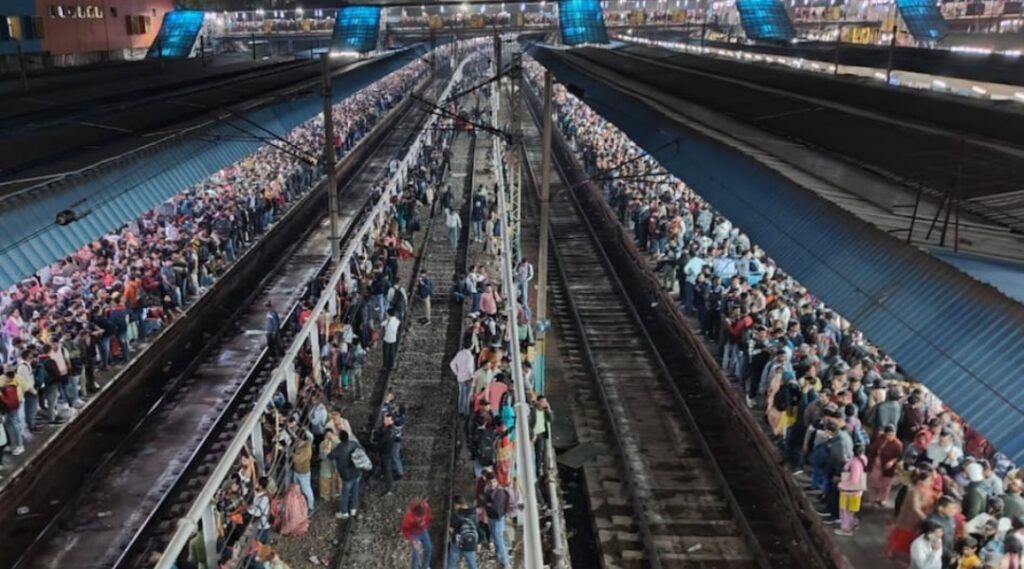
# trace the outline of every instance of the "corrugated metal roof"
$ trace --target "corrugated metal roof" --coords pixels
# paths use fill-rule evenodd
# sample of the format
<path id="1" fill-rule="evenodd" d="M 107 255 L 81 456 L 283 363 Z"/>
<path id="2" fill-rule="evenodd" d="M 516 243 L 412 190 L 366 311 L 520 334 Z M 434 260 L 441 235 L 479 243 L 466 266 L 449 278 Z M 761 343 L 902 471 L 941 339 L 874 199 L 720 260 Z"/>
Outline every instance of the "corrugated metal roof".
<path id="1" fill-rule="evenodd" d="M 646 149 L 764 248 L 786 271 L 825 300 L 895 358 L 908 373 L 923 382 L 1003 451 L 1019 462 L 1024 461 L 1024 391 L 1017 387 L 1024 369 L 1024 307 L 994 289 L 840 209 L 794 181 L 799 175 L 765 154 L 753 156 L 678 115 L 667 121 L 665 115 L 566 64 L 556 51 L 535 48 L 535 56 L 563 82 L 575 84 L 585 90 L 585 101 Z"/>
<path id="2" fill-rule="evenodd" d="M 106 233 L 112 231 L 220 169 L 237 161 L 256 150 L 262 143 L 256 140 L 235 140 L 246 135 L 229 124 L 234 124 L 257 135 L 264 134 L 250 124 L 236 118 L 213 127 L 203 134 L 177 140 L 170 140 L 156 148 L 141 152 L 117 164 L 107 164 L 93 171 L 0 200 L 0 287 L 7 287 Z M 246 118 L 281 137 L 322 110 L 322 100 L 313 95 L 276 103 L 243 114 Z M 381 77 L 406 64 L 421 53 L 421 49 L 413 48 L 392 56 L 369 62 L 336 78 L 334 82 L 335 101 L 340 101 Z M 68 208 L 88 215 L 66 226 L 58 226 L 53 223 L 57 213 Z"/>

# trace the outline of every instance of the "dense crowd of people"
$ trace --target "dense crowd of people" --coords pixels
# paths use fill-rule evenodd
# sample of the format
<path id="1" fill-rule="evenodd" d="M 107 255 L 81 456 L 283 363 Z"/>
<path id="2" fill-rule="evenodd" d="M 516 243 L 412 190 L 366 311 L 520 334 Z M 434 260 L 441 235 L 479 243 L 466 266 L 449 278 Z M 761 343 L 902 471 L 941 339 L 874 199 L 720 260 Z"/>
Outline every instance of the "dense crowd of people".
<path id="1" fill-rule="evenodd" d="M 323 291 L 312 283 L 294 322 L 283 321 L 272 304 L 267 306 L 267 345 L 275 351 L 285 330 L 305 324 L 320 294 L 334 294 L 338 310 L 334 319 L 324 314 L 316 325 L 321 353 L 312 354 L 308 343 L 295 360 L 299 398 L 290 403 L 283 385 L 261 420 L 261 450 L 249 446 L 238 458 L 233 475 L 221 486 L 216 513 L 219 558 L 222 566 L 284 567 L 276 540 L 307 534 L 311 515 L 320 504 L 336 504 L 335 519 L 348 520 L 357 517 L 369 483 L 384 496 L 391 495 L 405 474 L 402 457 L 403 436 L 411 421 L 404 403 L 388 392 L 375 415 L 369 437 L 361 441 L 346 416 L 361 398 L 360 379 L 370 353 L 380 347 L 382 372 L 392 371 L 403 324 L 415 310 L 422 310 L 420 322 L 429 322 L 433 280 L 424 271 L 413 276 L 414 290 L 408 294 L 398 278 L 401 263 L 412 256 L 414 236 L 427 218 L 446 212 L 455 215 L 451 183 L 445 183 L 455 120 L 444 119 L 443 128 L 425 131 L 424 145 L 402 178 L 405 185 L 389 198 L 386 214 L 368 233 L 336 289 Z M 447 301 L 464 310 L 468 322 L 461 335 L 465 346 L 449 363 L 461 396 L 455 404 L 465 430 L 460 436 L 471 459 L 476 485 L 468 490 L 472 497 L 454 496 L 450 523 L 449 567 L 454 568 L 463 560 L 472 569 L 478 566 L 477 552 L 488 545 L 500 567 L 512 566 L 505 540 L 505 519 L 517 514 L 516 475 L 513 465 L 516 436 L 509 362 L 509 336 L 497 287 L 482 264 L 454 277 Z M 412 568 L 429 568 L 433 553 L 431 505 L 425 499 L 413 499 L 395 525 L 409 543 Z M 544 398 L 531 395 L 531 442 L 542 447 L 552 415 Z M 502 235 L 492 215 L 495 203 L 485 188 L 479 188 L 468 210 L 469 217 L 486 219 L 487 236 Z M 195 565 L 206 556 L 199 533 L 179 560 L 178 568 Z M 471 58 L 459 87 L 468 88 L 486 69 L 485 57 Z M 500 254 L 487 237 L 470 235 L 469 247 L 480 247 L 490 259 Z M 524 289 L 533 277 L 532 265 L 524 260 L 517 271 L 517 289 Z M 395 160 L 374 189 L 375 202 L 399 169 Z M 527 341 L 529 332 L 524 312 L 517 333 Z"/>
<path id="2" fill-rule="evenodd" d="M 115 363 L 129 361 L 134 343 L 153 335 L 176 319 L 191 301 L 203 294 L 227 269 L 237 256 L 266 230 L 322 176 L 315 158 L 323 149 L 323 117 L 319 115 L 290 131 L 284 145 L 265 145 L 246 158 L 221 170 L 121 227 L 0 292 L 0 359 L 4 374 L 0 380 L 5 428 L 0 445 L 13 455 L 23 454 L 25 441 L 48 426 L 64 423 L 86 398 L 99 392 L 97 377 Z M 395 106 L 428 69 L 425 63 L 418 61 L 391 74 L 335 105 L 335 150 L 339 155 L 351 149 L 389 109 Z"/>
<path id="3" fill-rule="evenodd" d="M 558 126 L 638 247 L 647 252 L 663 286 L 679 294 L 680 310 L 697 318 L 700 333 L 718 346 L 722 369 L 741 387 L 752 410 L 764 409 L 765 423 L 792 469 L 810 473 L 810 491 L 816 494 L 822 517 L 842 536 L 852 536 L 858 528 L 858 513 L 864 503 L 892 511 L 892 524 L 884 555 L 907 560 L 914 569 L 1018 568 L 1024 532 L 1024 474 L 951 411 L 923 385 L 906 376 L 894 360 L 780 268 L 742 232 L 607 121 L 557 84 L 554 103 Z M 538 92 L 542 91 L 541 68 L 531 61 L 527 73 Z"/>
<path id="4" fill-rule="evenodd" d="M 305 535 L 310 529 L 310 518 L 319 503 L 333 504 L 337 520 L 357 516 L 364 486 L 374 474 L 382 479 L 384 492 L 390 492 L 403 473 L 401 454 L 402 430 L 406 421 L 405 406 L 389 395 L 385 397 L 369 441 L 360 441 L 343 411 L 366 396 L 362 389 L 363 371 L 373 350 L 382 349 L 384 370 L 390 370 L 401 325 L 410 310 L 410 297 L 398 280 L 400 263 L 413 257 L 412 237 L 420 230 L 424 205 L 430 203 L 426 189 L 435 185 L 443 173 L 441 156 L 450 144 L 450 129 L 425 130 L 423 146 L 402 178 L 406 184 L 387 195 L 389 182 L 399 177 L 399 160 L 392 160 L 371 191 L 371 203 L 385 203 L 384 213 L 367 233 L 335 290 L 324 290 L 320 280 L 311 281 L 293 320 L 283 319 L 273 304 L 266 304 L 266 348 L 283 355 L 282 336 L 290 329 L 299 329 L 312 318 L 313 308 L 323 294 L 334 294 L 338 312 L 332 319 L 325 310 L 315 324 L 321 352 L 314 354 L 307 342 L 294 361 L 297 380 L 296 401 L 288 401 L 287 386 L 282 384 L 262 418 L 259 429 L 262 448 L 246 447 L 236 461 L 233 474 L 224 482 L 217 497 L 215 520 L 218 538 L 216 557 L 221 567 L 286 568 L 286 562 L 272 545 L 277 536 L 294 537 Z M 206 554 L 200 532 L 178 559 L 177 569 L 205 565 Z M 391 90 L 365 93 L 368 102 L 391 98 Z M 420 62 L 404 69 L 410 81 L 420 75 Z"/>

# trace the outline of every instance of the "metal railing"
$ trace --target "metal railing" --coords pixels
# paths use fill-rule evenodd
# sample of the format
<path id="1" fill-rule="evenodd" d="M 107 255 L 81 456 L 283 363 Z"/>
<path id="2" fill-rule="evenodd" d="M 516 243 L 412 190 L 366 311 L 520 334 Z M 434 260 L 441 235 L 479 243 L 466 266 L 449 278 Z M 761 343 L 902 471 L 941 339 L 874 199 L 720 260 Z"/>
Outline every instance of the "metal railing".
<path id="1" fill-rule="evenodd" d="M 501 243 L 502 253 L 501 257 L 502 293 L 506 300 L 507 325 L 512 328 L 509 333 L 510 353 L 510 368 L 516 400 L 516 430 L 519 434 L 516 445 L 516 470 L 519 474 L 520 496 L 524 496 L 523 526 L 524 532 L 523 567 L 527 569 L 542 569 L 544 565 L 537 496 L 537 476 L 533 445 L 530 444 L 530 429 L 529 420 L 531 407 L 526 397 L 526 388 L 522 367 L 521 350 L 518 333 L 515 329 L 518 318 L 518 308 L 512 259 L 513 253 L 508 230 L 509 208 L 506 198 L 504 163 L 502 157 L 505 150 L 500 136 L 492 135 L 493 152 L 492 157 L 498 197 L 498 216 L 502 222 Z M 501 89 L 499 83 L 492 91 L 492 125 L 500 124 L 499 118 Z"/>

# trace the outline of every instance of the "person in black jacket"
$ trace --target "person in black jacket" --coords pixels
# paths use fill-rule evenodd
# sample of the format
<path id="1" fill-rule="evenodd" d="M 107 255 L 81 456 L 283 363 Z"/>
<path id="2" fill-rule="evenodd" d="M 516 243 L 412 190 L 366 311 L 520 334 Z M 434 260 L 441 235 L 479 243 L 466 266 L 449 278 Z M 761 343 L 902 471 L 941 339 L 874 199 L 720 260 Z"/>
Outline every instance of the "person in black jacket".
<path id="1" fill-rule="evenodd" d="M 109 367 L 111 355 L 111 342 L 116 330 L 114 323 L 105 315 L 106 310 L 97 310 L 93 312 L 91 321 L 93 325 L 97 330 L 97 343 L 100 351 L 101 371 L 106 371 Z"/>
<path id="2" fill-rule="evenodd" d="M 395 441 L 395 435 L 394 418 L 390 413 L 383 416 L 383 423 L 374 437 L 379 455 L 379 461 L 385 486 L 385 495 L 390 495 L 394 493 L 395 481 L 394 464 L 393 460 Z"/>
<path id="3" fill-rule="evenodd" d="M 357 442 L 351 440 L 348 432 L 343 430 L 338 433 L 340 443 L 329 453 L 328 458 L 334 461 L 337 470 L 342 480 L 342 487 L 339 502 L 339 510 L 336 514 L 337 519 L 347 519 L 351 516 L 357 515 L 362 473 L 353 462 L 352 455 L 359 446 Z"/>
<path id="4" fill-rule="evenodd" d="M 491 536 L 494 543 L 496 560 L 503 569 L 507 569 L 511 566 L 504 535 L 506 515 L 510 508 L 510 495 L 507 489 L 501 487 L 493 473 L 486 473 L 489 474 L 483 495 L 484 507 Z"/>
<path id="5" fill-rule="evenodd" d="M 465 559 L 469 569 L 477 569 L 477 550 L 479 542 L 479 537 L 475 513 L 473 509 L 462 496 L 456 496 L 453 503 L 453 512 L 449 523 L 451 540 L 449 547 L 448 562 L 447 569 L 456 569 L 460 559 Z"/>

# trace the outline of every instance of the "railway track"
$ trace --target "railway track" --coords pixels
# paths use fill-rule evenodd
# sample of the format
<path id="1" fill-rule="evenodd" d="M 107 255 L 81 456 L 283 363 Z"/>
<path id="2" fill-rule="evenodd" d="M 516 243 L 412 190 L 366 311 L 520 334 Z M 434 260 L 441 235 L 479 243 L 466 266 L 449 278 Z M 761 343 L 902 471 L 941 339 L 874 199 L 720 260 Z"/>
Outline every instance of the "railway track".
<path id="1" fill-rule="evenodd" d="M 282 316 L 283 343 L 295 332 L 290 323 L 300 300 L 307 296 L 309 285 L 327 274 L 329 245 L 327 219 L 311 226 L 291 250 L 272 265 L 258 290 L 247 299 L 216 337 L 202 351 L 122 445 L 110 455 L 78 496 L 47 528 L 18 566 L 47 567 L 136 567 L 145 562 L 147 552 L 175 530 L 174 520 L 187 508 L 220 457 L 217 451 L 224 450 L 254 402 L 277 360 L 263 346 L 264 302 L 271 301 Z M 411 142 L 426 114 L 411 104 L 348 182 L 343 195 L 341 212 L 344 240 L 350 239 L 364 212 L 373 183 L 381 176 L 391 158 Z"/>
<path id="2" fill-rule="evenodd" d="M 639 297 L 645 290 L 626 286 L 617 273 L 623 267 L 608 252 L 623 236 L 576 198 L 583 176 L 569 177 L 567 170 L 575 166 L 563 147 L 553 163 L 551 194 L 551 306 L 567 380 L 575 394 L 577 437 L 597 450 L 595 459 L 584 467 L 584 478 L 604 568 L 821 568 L 814 554 L 799 544 L 792 525 L 791 511 L 778 505 L 759 469 L 777 468 L 758 461 L 759 455 L 736 443 L 740 428 L 723 416 L 713 398 L 720 397 L 705 384 L 692 352 L 699 348 L 678 343 L 666 349 L 665 338 L 650 311 L 664 310 Z M 540 167 L 542 145 L 536 118 L 542 113 L 533 112 L 533 120 L 524 125 L 529 173 Z"/>
<path id="3" fill-rule="evenodd" d="M 375 399 L 378 403 L 385 393 L 394 393 L 398 402 L 405 405 L 408 421 L 403 431 L 402 456 L 404 475 L 396 484 L 394 494 L 384 496 L 380 483 L 374 481 L 371 487 L 375 497 L 363 501 L 359 517 L 345 525 L 339 554 L 332 565 L 336 567 L 400 567 L 408 565 L 408 546 L 396 528 L 406 504 L 414 498 L 426 499 L 431 504 L 434 521 L 431 532 L 435 559 L 440 559 L 446 550 L 451 491 L 456 475 L 454 470 L 457 439 L 456 387 L 448 367 L 449 358 L 457 351 L 462 340 L 464 310 L 448 302 L 453 273 L 465 266 L 468 231 L 468 223 L 463 229 L 456 250 L 449 245 L 443 210 L 439 203 L 434 218 L 429 218 L 429 207 L 419 206 L 424 235 L 419 244 L 419 256 L 403 282 L 409 294 L 409 306 L 404 319 L 396 369 L 388 374 Z M 450 175 L 445 182 L 452 184 L 455 208 L 467 216 L 472 188 L 474 158 L 477 146 L 476 137 L 469 133 L 460 133 L 453 142 Z M 419 270 L 425 270 L 434 282 L 431 324 L 422 323 L 423 308 L 414 301 Z M 377 413 L 371 413 L 369 420 L 374 421 Z"/>

